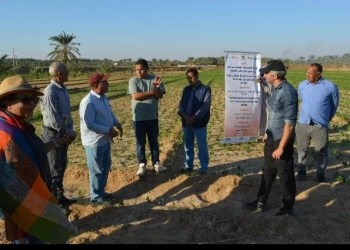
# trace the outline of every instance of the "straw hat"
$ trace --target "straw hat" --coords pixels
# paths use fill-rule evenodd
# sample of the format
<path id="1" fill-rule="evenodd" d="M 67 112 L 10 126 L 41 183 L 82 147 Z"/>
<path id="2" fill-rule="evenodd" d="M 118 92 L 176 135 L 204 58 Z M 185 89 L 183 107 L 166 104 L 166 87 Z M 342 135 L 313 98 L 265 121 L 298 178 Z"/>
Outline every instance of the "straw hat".
<path id="1" fill-rule="evenodd" d="M 38 96 L 42 96 L 43 94 L 42 92 L 38 91 L 38 88 L 35 88 L 30 85 L 25 77 L 16 75 L 18 76 L 11 76 L 3 80 L 0 85 L 0 99 L 11 94 L 17 93 L 20 92 L 30 92 L 34 95 Z"/>

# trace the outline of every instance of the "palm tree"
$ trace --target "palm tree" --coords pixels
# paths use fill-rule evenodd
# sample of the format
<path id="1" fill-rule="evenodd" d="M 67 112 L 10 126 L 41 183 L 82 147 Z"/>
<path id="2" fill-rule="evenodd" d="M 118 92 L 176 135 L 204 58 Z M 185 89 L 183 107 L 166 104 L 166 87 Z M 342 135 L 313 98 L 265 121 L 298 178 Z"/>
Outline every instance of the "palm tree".
<path id="1" fill-rule="evenodd" d="M 7 54 L 0 56 L 0 78 L 9 74 L 12 68 L 13 67 L 9 64 L 6 64 L 5 61 L 8 55 Z"/>
<path id="2" fill-rule="evenodd" d="M 66 64 L 70 61 L 72 60 L 77 61 L 78 58 L 76 57 L 75 53 L 79 55 L 80 55 L 79 50 L 76 46 L 80 46 L 80 43 L 71 42 L 77 37 L 72 34 L 70 35 L 66 34 L 63 30 L 63 33 L 62 33 L 57 36 L 53 36 L 48 39 L 54 42 L 49 45 L 51 46 L 55 46 L 55 49 L 46 56 L 51 58 L 50 59 L 50 60 L 61 61 Z"/>

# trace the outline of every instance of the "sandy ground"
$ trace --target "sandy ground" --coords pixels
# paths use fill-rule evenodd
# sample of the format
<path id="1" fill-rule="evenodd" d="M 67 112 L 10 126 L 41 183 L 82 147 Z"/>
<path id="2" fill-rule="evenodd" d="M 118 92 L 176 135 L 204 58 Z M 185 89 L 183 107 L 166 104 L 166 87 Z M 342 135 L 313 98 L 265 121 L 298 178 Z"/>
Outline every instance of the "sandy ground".
<path id="1" fill-rule="evenodd" d="M 246 202 L 255 199 L 261 176 L 262 157 L 256 157 L 256 161 L 240 170 L 241 174 L 237 175 L 237 168 L 241 168 L 238 158 L 236 162 L 211 167 L 208 176 L 191 176 L 177 173 L 183 161 L 181 153 L 179 159 L 175 160 L 166 173 L 157 174 L 151 170 L 141 178 L 135 176 L 136 169 L 116 170 L 110 173 L 107 190 L 115 195 L 116 200 L 111 203 L 98 206 L 93 206 L 89 204 L 88 194 L 82 194 L 80 190 L 88 190 L 88 173 L 86 168 L 78 168 L 71 166 L 67 169 L 65 183 L 67 196 L 79 197 L 78 203 L 71 205 L 69 218 L 79 230 L 79 235 L 70 240 L 71 244 L 177 244 L 181 243 L 196 244 L 245 243 L 249 244 L 268 243 L 287 243 L 324 244 L 349 243 L 350 227 L 348 222 L 350 203 L 350 185 L 335 182 L 335 176 L 342 165 L 330 165 L 326 175 L 327 183 L 317 183 L 315 173 L 311 170 L 307 181 L 298 181 L 296 203 L 293 216 L 274 217 L 281 205 L 281 194 L 277 179 L 274 185 L 268 201 L 268 212 L 251 212 L 244 209 L 242 205 Z M 0 243 L 9 243 L 4 238 L 4 228 L 2 220 L 0 226 Z"/>

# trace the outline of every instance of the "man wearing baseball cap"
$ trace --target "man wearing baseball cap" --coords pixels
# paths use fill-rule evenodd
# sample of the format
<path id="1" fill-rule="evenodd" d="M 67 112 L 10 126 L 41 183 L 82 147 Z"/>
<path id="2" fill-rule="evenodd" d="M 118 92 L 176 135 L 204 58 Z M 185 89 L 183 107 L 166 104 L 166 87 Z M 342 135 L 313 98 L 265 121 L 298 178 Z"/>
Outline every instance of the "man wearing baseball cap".
<path id="1" fill-rule="evenodd" d="M 112 195 L 105 192 L 109 172 L 111 165 L 111 143 L 114 137 L 119 136 L 115 126 L 119 131 L 121 137 L 123 133 L 123 128 L 115 115 L 114 115 L 108 98 L 105 94 L 108 90 L 108 81 L 109 75 L 104 75 L 99 73 L 95 73 L 91 75 L 89 80 L 90 92 L 81 100 L 79 109 L 80 121 L 81 139 L 86 153 L 87 161 L 87 165 L 89 169 L 90 189 L 90 200 L 92 204 L 98 204 L 114 199 Z"/>
<path id="2" fill-rule="evenodd" d="M 298 94 L 296 90 L 285 78 L 287 70 L 283 62 L 276 60 L 271 60 L 265 67 L 260 69 L 260 73 L 264 74 L 267 82 L 274 86 L 269 102 L 270 106 L 267 129 L 263 138 L 264 148 L 264 164 L 262 177 L 257 199 L 254 201 L 246 204 L 246 208 L 250 210 L 265 210 L 270 191 L 277 174 L 280 180 L 280 185 L 282 189 L 284 207 L 280 209 L 276 216 L 287 215 L 292 215 L 295 200 L 296 188 L 296 183 L 294 173 L 293 145 L 295 138 L 295 127 L 297 118 L 298 106 Z"/>

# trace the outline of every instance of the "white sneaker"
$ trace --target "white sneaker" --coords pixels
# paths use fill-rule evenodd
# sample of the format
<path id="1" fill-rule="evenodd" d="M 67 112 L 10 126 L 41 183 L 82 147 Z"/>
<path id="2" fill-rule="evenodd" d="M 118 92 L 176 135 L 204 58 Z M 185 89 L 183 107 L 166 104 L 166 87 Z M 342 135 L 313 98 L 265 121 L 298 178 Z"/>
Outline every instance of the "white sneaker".
<path id="1" fill-rule="evenodd" d="M 154 168 L 157 173 L 166 171 L 166 167 L 165 169 L 159 162 L 156 162 L 155 166 L 154 164 Z"/>
<path id="2" fill-rule="evenodd" d="M 145 163 L 141 163 L 140 162 L 139 167 L 137 171 L 137 175 L 139 176 L 143 176 L 145 173 L 146 167 Z"/>

